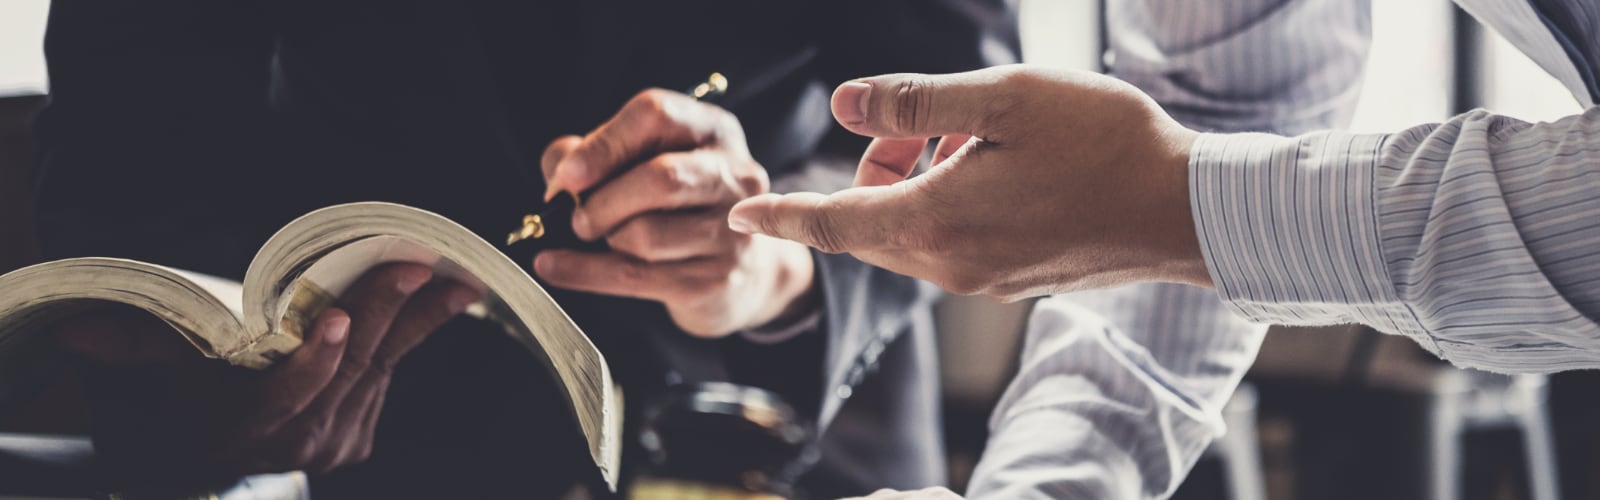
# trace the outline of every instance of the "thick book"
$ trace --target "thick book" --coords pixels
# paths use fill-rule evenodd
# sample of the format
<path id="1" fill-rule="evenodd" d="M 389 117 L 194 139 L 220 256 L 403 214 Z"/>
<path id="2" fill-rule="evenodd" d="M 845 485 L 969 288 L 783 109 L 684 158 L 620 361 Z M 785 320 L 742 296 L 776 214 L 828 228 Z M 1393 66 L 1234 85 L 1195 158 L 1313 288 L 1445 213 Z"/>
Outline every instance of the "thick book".
<path id="1" fill-rule="evenodd" d="M 0 402 L 26 388 L 27 372 L 40 364 L 34 346 L 43 342 L 50 323 L 100 301 L 116 302 L 140 308 L 164 320 L 206 356 L 248 368 L 264 370 L 296 349 L 311 322 L 367 270 L 385 263 L 408 262 L 432 266 L 436 276 L 452 278 L 486 292 L 483 301 L 468 308 L 466 313 L 494 320 L 555 372 L 601 474 L 614 490 L 620 457 L 621 395 L 600 352 L 546 292 L 520 266 L 471 231 L 437 214 L 397 204 L 369 202 L 340 205 L 317 210 L 289 223 L 268 240 L 253 259 L 242 283 L 138 261 L 109 258 L 73 258 L 38 264 L 0 276 Z"/>

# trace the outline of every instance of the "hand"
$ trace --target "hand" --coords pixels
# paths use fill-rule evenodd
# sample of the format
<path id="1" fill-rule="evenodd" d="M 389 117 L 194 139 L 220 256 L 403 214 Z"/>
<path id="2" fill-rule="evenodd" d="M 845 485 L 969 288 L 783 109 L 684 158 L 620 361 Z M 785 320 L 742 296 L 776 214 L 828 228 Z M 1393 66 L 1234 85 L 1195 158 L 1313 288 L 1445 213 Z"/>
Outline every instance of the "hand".
<path id="1" fill-rule="evenodd" d="M 339 302 L 316 319 L 299 350 L 262 373 L 203 358 L 171 327 L 142 311 L 121 308 L 61 325 L 54 333 L 65 348 L 88 359 L 94 368 L 90 387 L 96 449 L 119 471 L 138 481 L 180 481 L 231 480 L 246 474 L 295 470 L 324 473 L 342 465 L 364 461 L 372 451 L 374 431 L 393 368 L 403 356 L 446 321 L 482 296 L 478 291 L 453 282 L 433 281 L 430 268 L 412 264 L 393 264 L 374 269 L 354 284 Z"/>
<path id="2" fill-rule="evenodd" d="M 845 500 L 960 500 L 964 498 L 943 487 L 933 487 L 915 491 L 899 491 L 888 489 L 881 489 L 866 497 L 859 497 Z"/>
<path id="3" fill-rule="evenodd" d="M 836 118 L 851 131 L 876 138 L 859 165 L 855 187 L 828 196 L 812 193 L 761 196 L 739 203 L 730 214 L 730 225 L 737 230 L 792 239 L 828 252 L 849 252 L 869 263 L 931 281 L 958 294 L 980 293 L 1008 300 L 1141 281 L 1210 283 L 1189 213 L 1187 170 L 1189 149 L 1197 134 L 1178 125 L 1147 96 L 1124 82 L 1095 74 L 1010 66 L 944 76 L 888 75 L 846 83 L 835 92 L 832 105 Z M 906 180 L 929 137 L 943 136 L 936 149 L 934 168 L 924 175 Z"/>
<path id="4" fill-rule="evenodd" d="M 587 193 L 571 222 L 581 240 L 605 239 L 612 251 L 597 253 L 556 250 L 543 251 L 533 262 L 536 273 L 557 287 L 663 302 L 678 327 L 695 336 L 712 338 L 763 325 L 804 308 L 813 280 L 813 263 L 805 246 L 764 236 L 753 236 L 731 231 L 726 224 L 728 211 L 735 202 L 770 190 L 766 170 L 749 155 L 740 124 L 731 113 L 681 94 L 660 90 L 646 90 L 632 99 L 609 121 L 585 137 L 567 136 L 551 142 L 541 163 L 550 188 L 547 199 L 558 192 Z"/>

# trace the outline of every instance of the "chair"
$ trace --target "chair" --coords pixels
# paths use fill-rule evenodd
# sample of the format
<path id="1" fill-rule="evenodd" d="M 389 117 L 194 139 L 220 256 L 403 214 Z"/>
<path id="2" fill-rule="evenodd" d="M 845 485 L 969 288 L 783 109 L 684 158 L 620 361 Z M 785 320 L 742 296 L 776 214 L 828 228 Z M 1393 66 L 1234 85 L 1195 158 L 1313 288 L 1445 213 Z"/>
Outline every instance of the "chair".
<path id="1" fill-rule="evenodd" d="M 1219 460 L 1222 466 L 1227 496 L 1232 500 L 1266 500 L 1266 489 L 1260 447 L 1257 435 L 1257 411 L 1258 395 L 1255 387 L 1247 383 L 1241 383 L 1223 410 L 1223 416 L 1228 432 L 1212 443 L 1205 453 L 1205 457 Z"/>
<path id="2" fill-rule="evenodd" d="M 1556 456 L 1547 403 L 1548 377 L 1535 374 L 1508 376 L 1476 371 L 1442 368 L 1432 382 L 1429 409 L 1427 472 L 1429 497 L 1434 500 L 1455 500 L 1460 498 L 1462 439 L 1466 433 L 1479 430 L 1506 429 L 1517 431 L 1521 435 L 1532 500 L 1556 500 L 1560 498 Z"/>

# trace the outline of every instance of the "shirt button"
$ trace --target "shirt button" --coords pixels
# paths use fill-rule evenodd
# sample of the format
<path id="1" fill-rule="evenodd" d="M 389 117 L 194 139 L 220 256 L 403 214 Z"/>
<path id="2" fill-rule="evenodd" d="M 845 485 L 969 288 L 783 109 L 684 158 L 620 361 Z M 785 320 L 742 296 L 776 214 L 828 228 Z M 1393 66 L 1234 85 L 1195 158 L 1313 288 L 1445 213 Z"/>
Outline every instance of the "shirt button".
<path id="1" fill-rule="evenodd" d="M 841 385 L 836 387 L 834 393 L 837 398 L 842 400 L 850 398 L 853 393 L 852 387 L 848 385 Z"/>

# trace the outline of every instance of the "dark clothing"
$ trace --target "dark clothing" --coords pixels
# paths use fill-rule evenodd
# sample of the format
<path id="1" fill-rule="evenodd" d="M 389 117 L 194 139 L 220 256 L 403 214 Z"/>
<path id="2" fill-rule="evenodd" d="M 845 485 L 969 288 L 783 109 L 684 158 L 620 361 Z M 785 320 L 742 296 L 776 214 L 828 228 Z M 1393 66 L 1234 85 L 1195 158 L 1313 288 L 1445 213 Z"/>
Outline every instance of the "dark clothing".
<path id="1" fill-rule="evenodd" d="M 46 42 L 53 96 L 38 125 L 45 158 L 39 181 L 40 232 L 47 256 L 119 255 L 238 279 L 261 243 L 288 220 L 323 205 L 364 200 L 394 201 L 435 211 L 494 241 L 538 204 L 543 185 L 537 162 L 546 144 L 560 134 L 583 133 L 602 122 L 637 91 L 653 86 L 681 90 L 721 67 L 810 54 L 793 74 L 742 92 L 736 108 L 753 153 L 778 183 L 797 178 L 805 189 L 830 190 L 843 186 L 812 183 L 828 165 L 851 167 L 864 142 L 833 125 L 827 106 L 829 90 L 846 78 L 893 72 L 954 72 L 1015 58 L 1014 18 L 1008 0 L 864 0 L 757 2 L 727 0 L 542 2 L 506 0 L 235 0 L 55 0 Z M 943 483 L 928 287 L 844 256 L 816 255 L 826 317 L 822 330 L 776 346 L 750 346 L 740 337 L 704 342 L 680 333 L 657 303 L 551 290 L 554 296 L 603 351 L 626 395 L 629 423 L 669 379 L 760 381 L 722 363 L 728 351 L 789 361 L 805 388 L 779 388 L 822 423 L 822 460 L 802 482 L 816 496 L 862 494 L 878 487 L 918 487 Z M 459 320 L 435 335 L 398 368 L 370 462 L 316 480 L 318 497 L 340 492 L 415 495 L 471 491 L 547 498 L 571 482 L 595 475 L 543 369 L 496 331 Z"/>

